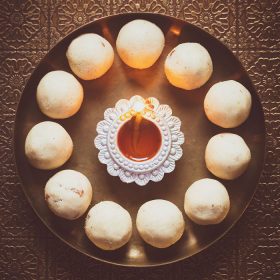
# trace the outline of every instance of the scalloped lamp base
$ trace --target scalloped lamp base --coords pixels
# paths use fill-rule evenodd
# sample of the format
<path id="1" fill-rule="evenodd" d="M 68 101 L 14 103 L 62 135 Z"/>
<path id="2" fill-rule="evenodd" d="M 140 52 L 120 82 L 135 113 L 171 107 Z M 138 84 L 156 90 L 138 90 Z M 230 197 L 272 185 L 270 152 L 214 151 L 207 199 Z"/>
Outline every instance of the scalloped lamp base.
<path id="1" fill-rule="evenodd" d="M 107 170 L 110 175 L 115 176 L 119 176 L 121 180 L 126 183 L 135 183 L 141 186 L 145 185 L 150 181 L 158 182 L 162 180 L 165 173 L 171 173 L 175 168 L 175 161 L 180 159 L 183 153 L 181 146 L 184 142 L 184 134 L 180 131 L 181 123 L 178 117 L 172 116 L 172 109 L 167 105 L 160 105 L 156 98 L 151 97 L 146 100 L 139 96 L 133 96 L 130 100 L 122 99 L 117 102 L 114 108 L 108 108 L 104 114 L 104 119 L 97 124 L 97 135 L 94 141 L 95 146 L 99 151 L 98 157 L 100 162 L 107 165 Z M 150 143 L 157 146 L 156 153 L 151 157 L 142 158 L 140 160 L 124 153 L 124 149 L 132 151 L 137 155 L 149 150 L 141 148 L 141 143 L 139 146 L 139 140 L 147 146 L 150 137 L 146 135 L 147 139 L 141 139 L 145 137 L 145 133 L 141 135 L 141 128 L 144 123 L 152 123 L 157 129 L 160 135 L 157 135 L 159 143 Z M 126 131 L 126 135 L 133 138 L 130 140 L 119 136 L 125 128 L 125 124 L 130 131 Z M 125 146 L 123 142 L 119 141 L 127 141 L 126 145 L 131 145 L 132 147 Z"/>

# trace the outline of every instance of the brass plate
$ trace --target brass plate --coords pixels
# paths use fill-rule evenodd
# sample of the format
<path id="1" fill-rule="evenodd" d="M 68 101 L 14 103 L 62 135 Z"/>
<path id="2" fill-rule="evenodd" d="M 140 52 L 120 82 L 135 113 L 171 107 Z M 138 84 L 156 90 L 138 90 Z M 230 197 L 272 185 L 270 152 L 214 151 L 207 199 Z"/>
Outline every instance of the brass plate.
<path id="1" fill-rule="evenodd" d="M 97 20 L 74 31 L 57 44 L 43 59 L 33 73 L 24 90 L 17 111 L 15 127 L 15 155 L 18 172 L 21 178 L 23 188 L 28 200 L 39 217 L 54 234 L 73 248 L 89 256 L 106 262 L 128 266 L 149 266 L 165 264 L 187 258 L 201 251 L 219 239 L 235 224 L 247 207 L 254 193 L 262 168 L 264 159 L 265 131 L 262 107 L 255 90 L 246 72 L 236 57 L 219 41 L 204 31 L 184 21 L 164 15 L 144 13 L 134 13 L 111 16 Z M 75 221 L 68 221 L 55 217 L 49 210 L 45 202 L 43 189 L 48 178 L 59 170 L 43 171 L 32 168 L 28 163 L 24 154 L 24 144 L 27 133 L 38 122 L 49 120 L 39 111 L 35 97 L 37 84 L 47 72 L 54 70 L 63 70 L 71 72 L 65 55 L 67 47 L 74 38 L 83 33 L 94 32 L 103 36 L 115 47 L 115 40 L 120 29 L 125 23 L 138 18 L 147 19 L 158 25 L 165 32 L 166 44 L 163 53 L 154 66 L 145 70 L 135 70 L 122 63 L 115 50 L 115 61 L 109 72 L 99 79 L 90 81 L 81 81 L 85 91 L 84 101 L 79 113 L 68 119 L 57 122 L 63 125 L 70 134 L 74 143 L 74 151 L 70 160 L 58 170 L 69 168 L 81 171 L 89 178 L 93 186 L 93 204 L 103 200 L 112 200 L 120 204 L 128 210 L 132 216 L 134 229 L 132 238 L 128 245 L 118 250 L 110 252 L 102 251 L 90 243 L 83 230 L 85 216 Z M 186 140 L 183 146 L 183 157 L 177 162 L 175 172 L 166 175 L 161 183 L 150 183 L 144 187 L 140 187 L 135 184 L 123 184 L 119 178 L 108 175 L 105 166 L 99 163 L 93 141 L 96 135 L 96 123 L 102 119 L 105 109 L 113 106 L 121 98 L 128 98 L 137 94 L 146 97 L 155 96 L 161 103 L 170 105 L 175 115 L 182 119 L 182 127 Z M 237 133 L 243 137 L 250 148 L 252 155 L 252 160 L 246 173 L 234 181 L 222 181 L 227 188 L 231 201 L 231 208 L 227 217 L 221 224 L 213 226 L 198 226 L 191 222 L 185 215 L 186 231 L 179 242 L 167 249 L 156 249 L 144 243 L 136 232 L 135 219 L 138 208 L 145 202 L 152 199 L 160 198 L 172 201 L 183 211 L 184 194 L 188 186 L 196 180 L 207 177 L 215 178 L 207 171 L 204 160 L 204 152 L 207 142 L 213 135 L 225 131 Z M 203 109 L 203 100 L 210 86 L 219 81 L 233 79 L 239 81 L 251 91 L 253 103 L 251 114 L 245 123 L 236 129 L 222 129 L 210 123 L 205 116 Z M 165 58 L 172 48 L 183 42 L 198 42 L 208 49 L 213 61 L 214 71 L 208 83 L 199 89 L 191 91 L 180 90 L 170 85 L 165 77 L 163 65 Z"/>

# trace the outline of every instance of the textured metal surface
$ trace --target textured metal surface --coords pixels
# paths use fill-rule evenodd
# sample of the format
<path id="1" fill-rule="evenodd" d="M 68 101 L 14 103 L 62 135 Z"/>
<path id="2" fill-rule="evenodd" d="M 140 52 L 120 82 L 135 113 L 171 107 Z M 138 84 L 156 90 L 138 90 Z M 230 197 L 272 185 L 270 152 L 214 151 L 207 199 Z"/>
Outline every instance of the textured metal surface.
<path id="1" fill-rule="evenodd" d="M 69 1 L 44 1 L 0 1 L 0 93 L 1 97 L 0 114 L 0 154 L 2 163 L 0 172 L 0 279 L 157 279 L 279 279 L 279 203 L 280 199 L 279 184 L 280 171 L 279 164 L 279 107 L 280 53 L 279 20 L 280 14 L 279 1 L 144 1 Z M 30 208 L 21 190 L 12 157 L 12 146 L 14 115 L 19 96 L 32 70 L 49 48 L 63 36 L 81 24 L 104 15 L 129 11 L 150 11 L 169 14 L 185 19 L 202 27 L 227 44 L 238 56 L 250 75 L 256 87 L 265 111 L 267 134 L 267 158 L 262 178 L 252 202 L 240 221 L 223 239 L 206 251 L 186 261 L 165 267 L 149 269 L 138 269 L 120 268 L 100 263 L 81 255 L 55 239 L 41 223 Z"/>

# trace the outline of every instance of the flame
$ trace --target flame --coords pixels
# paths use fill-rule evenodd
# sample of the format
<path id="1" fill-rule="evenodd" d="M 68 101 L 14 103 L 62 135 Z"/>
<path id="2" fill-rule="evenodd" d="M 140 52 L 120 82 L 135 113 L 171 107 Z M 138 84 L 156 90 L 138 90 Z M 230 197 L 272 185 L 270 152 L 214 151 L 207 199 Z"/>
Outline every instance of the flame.
<path id="1" fill-rule="evenodd" d="M 124 121 L 131 118 L 131 117 L 135 117 L 135 120 L 138 125 L 145 114 L 146 114 L 151 117 L 154 118 L 155 113 L 154 111 L 154 107 L 150 100 L 148 99 L 144 100 L 139 98 L 139 99 L 134 102 L 130 110 L 120 116 L 120 120 L 123 121 Z"/>
<path id="2" fill-rule="evenodd" d="M 136 101 L 132 107 L 133 110 L 137 113 L 138 113 L 142 112 L 145 108 L 145 103 L 141 101 Z"/>

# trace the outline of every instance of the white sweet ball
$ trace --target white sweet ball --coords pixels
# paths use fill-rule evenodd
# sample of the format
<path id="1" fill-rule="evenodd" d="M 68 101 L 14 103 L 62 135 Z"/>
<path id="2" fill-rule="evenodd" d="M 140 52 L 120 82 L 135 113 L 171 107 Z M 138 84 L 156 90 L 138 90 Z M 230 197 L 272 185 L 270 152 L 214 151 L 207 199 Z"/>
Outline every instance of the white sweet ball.
<path id="1" fill-rule="evenodd" d="M 72 140 L 70 136 L 67 132 L 60 124 L 54 122 L 46 121 L 37 124 L 30 130 L 26 138 L 25 145 L 25 153 L 31 165 L 39 169 L 54 169 L 64 164 L 70 157 L 72 153 L 73 149 L 73 144 Z"/>
<path id="2" fill-rule="evenodd" d="M 238 177 L 245 172 L 251 159 L 251 154 L 249 149 L 247 145 L 243 139 L 239 136 L 235 134 L 229 133 L 222 133 L 212 137 L 209 141 L 206 147 L 205 156 L 206 165 L 209 171 L 218 177 L 223 179 L 230 180 L 234 179 Z"/>
<path id="3" fill-rule="evenodd" d="M 57 173 L 48 180 L 45 187 L 45 198 L 49 208 L 54 214 L 58 216 L 66 219 L 73 220 L 78 218 L 84 214 L 90 204 L 92 197 L 92 188 L 91 184 L 85 175 L 77 171 L 71 170 L 64 170 Z"/>
<path id="4" fill-rule="evenodd" d="M 179 240 L 183 234 L 185 227 L 185 223 L 181 212 L 176 205 L 168 201 L 160 199 L 155 199 L 157 200 L 152 200 L 145 203 L 140 207 L 137 214 L 136 223 L 137 229 L 140 235 L 144 241 L 153 246 L 159 248 L 165 248 L 170 246 Z"/>
<path id="5" fill-rule="evenodd" d="M 164 35 L 160 28 L 156 25 L 146 20 L 138 19 L 139 20 L 134 20 L 124 25 L 121 29 L 118 35 L 116 42 L 117 51 L 119 55 L 123 62 L 129 66 L 134 68 L 141 69 L 147 68 L 153 65 L 157 60 L 161 54 L 164 47 L 165 40 Z"/>
<path id="6" fill-rule="evenodd" d="M 209 79 L 212 74 L 213 70 L 213 66 L 211 58 L 207 50 L 201 45 L 197 43 L 182 43 L 175 47 L 168 55 L 165 62 L 165 72 L 166 76 L 169 81 L 173 86 L 187 90 L 190 90 L 198 88 L 205 84 Z"/>
<path id="7" fill-rule="evenodd" d="M 201 225 L 217 224 L 224 220 L 229 211 L 230 207 L 230 201 L 228 193 L 226 189 L 223 184 L 216 180 L 206 178 L 197 181 L 192 184 L 187 190 L 185 194 L 184 207 L 186 213 L 189 218 L 194 222 Z"/>
<path id="8" fill-rule="evenodd" d="M 248 118 L 251 108 L 252 102 L 250 92 L 241 84 L 233 80 L 229 80 L 214 84 L 209 90 L 204 100 L 204 108 L 206 115 L 209 120 L 215 124 L 224 128 L 231 128 L 236 127 L 240 125 Z"/>
<path id="9" fill-rule="evenodd" d="M 51 71 L 44 76 L 40 81 L 38 85 L 36 95 L 38 104 L 41 111 L 46 115 L 51 118 L 62 119 L 70 117 L 74 115 L 80 109 L 83 99 L 84 94 L 83 89 L 81 85 L 77 79 L 71 74 L 64 71 Z"/>
<path id="10" fill-rule="evenodd" d="M 116 203 L 111 201 L 104 201 L 99 203 L 92 207 L 88 213 L 85 224 L 85 231 L 88 238 L 98 247 L 104 250 L 114 250 L 119 248 L 126 244 L 129 240 L 132 234 L 132 221 L 129 213 L 123 207 Z"/>
<path id="11" fill-rule="evenodd" d="M 113 49 L 111 45 L 106 39 L 102 37 L 97 34 L 91 33 L 81 35 L 73 40 L 69 46 L 66 55 L 71 69 L 79 78 L 86 80 L 90 80 L 98 78 L 105 74 L 109 70 L 113 63 L 114 57 L 114 53 Z"/>

